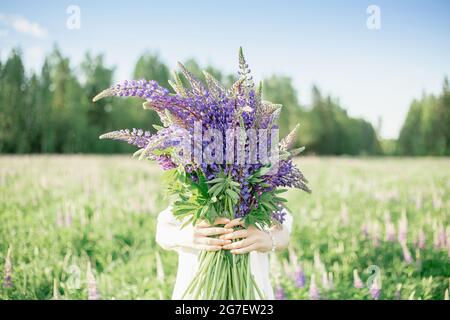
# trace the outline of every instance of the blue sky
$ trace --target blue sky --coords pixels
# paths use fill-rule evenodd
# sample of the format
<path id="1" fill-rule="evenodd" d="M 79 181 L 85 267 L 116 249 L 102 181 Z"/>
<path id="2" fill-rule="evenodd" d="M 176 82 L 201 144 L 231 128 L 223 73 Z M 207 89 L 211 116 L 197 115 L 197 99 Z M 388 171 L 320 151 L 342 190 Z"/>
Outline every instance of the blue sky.
<path id="1" fill-rule="evenodd" d="M 204 1 L 74 1 L 15 1 L 0 2 L 0 54 L 4 60 L 12 46 L 22 46 L 27 66 L 38 70 L 44 56 L 55 43 L 78 64 L 86 51 L 105 54 L 109 65 L 116 66 L 116 80 L 127 79 L 138 56 L 147 49 L 159 52 L 169 66 L 175 66 L 176 61 L 194 57 L 204 64 L 210 63 L 229 72 L 235 71 L 238 46 L 243 46 L 249 63 L 257 79 L 276 73 L 291 76 L 299 93 L 300 103 L 309 104 L 311 86 L 316 83 L 323 91 L 336 96 L 351 115 L 363 117 L 375 124 L 379 116 L 383 119 L 382 136 L 391 138 L 397 136 L 411 101 L 426 92 L 439 93 L 444 75 L 450 75 L 450 1 L 349 1 Z M 66 11 L 69 5 L 78 5 L 81 11 L 81 29 L 72 31 L 65 26 L 68 16 Z M 369 14 L 365 11 L 369 5 L 377 5 L 381 11 L 381 30 L 369 30 L 366 25 Z"/>

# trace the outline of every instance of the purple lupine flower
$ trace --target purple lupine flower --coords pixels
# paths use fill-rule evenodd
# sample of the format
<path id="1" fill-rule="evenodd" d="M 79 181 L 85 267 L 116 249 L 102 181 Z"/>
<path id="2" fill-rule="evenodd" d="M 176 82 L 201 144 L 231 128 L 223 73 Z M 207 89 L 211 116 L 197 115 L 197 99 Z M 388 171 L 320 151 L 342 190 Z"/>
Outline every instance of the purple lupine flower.
<path id="1" fill-rule="evenodd" d="M 156 157 L 156 160 L 160 166 L 163 170 L 169 170 L 177 167 L 170 157 L 163 155 Z"/>
<path id="2" fill-rule="evenodd" d="M 447 241 L 447 250 L 448 256 L 450 259 L 450 241 Z"/>
<path id="3" fill-rule="evenodd" d="M 279 284 L 276 286 L 275 295 L 275 299 L 278 300 L 286 300 L 286 296 L 284 288 Z"/>
<path id="4" fill-rule="evenodd" d="M 11 288 L 13 287 L 12 274 L 12 255 L 12 248 L 10 247 L 9 246 L 5 260 L 4 269 L 3 287 L 6 288 Z"/>
<path id="5" fill-rule="evenodd" d="M 163 125 L 154 136 L 141 129 L 113 131 L 100 137 L 124 141 L 141 148 L 137 153 L 139 157 L 158 161 L 164 170 L 176 167 L 184 168 L 194 182 L 199 180 L 195 172 L 199 169 L 207 180 L 213 180 L 221 171 L 230 176 L 240 187 L 239 201 L 233 209 L 236 217 L 243 217 L 258 206 L 257 197 L 280 186 L 293 187 L 309 192 L 308 182 L 299 169 L 293 164 L 291 158 L 297 153 L 287 150 L 294 140 L 296 128 L 277 147 L 284 153 L 278 164 L 277 171 L 261 177 L 261 183 L 250 186 L 247 179 L 259 169 L 272 146 L 270 129 L 278 128 L 276 122 L 280 113 L 280 107 L 261 100 L 260 91 L 256 92 L 250 80 L 249 70 L 241 53 L 240 57 L 241 77 L 229 90 L 225 90 L 212 76 L 206 75 L 207 86 L 197 79 L 180 63 L 179 68 L 189 85 L 185 87 L 178 78 L 171 84 L 176 94 L 162 87 L 155 81 L 139 80 L 125 81 L 109 88 L 95 97 L 93 101 L 110 96 L 140 97 L 145 100 L 144 109 L 153 109 L 160 117 Z M 233 162 L 212 163 L 194 156 L 209 144 L 202 139 L 209 129 L 215 129 L 224 141 L 228 131 L 240 130 L 242 125 L 244 129 L 266 129 L 269 133 L 267 151 L 258 143 L 253 143 L 248 139 L 244 139 L 244 164 L 235 162 L 238 157 L 237 144 L 233 142 L 231 150 L 225 143 L 222 149 L 223 156 L 233 152 Z M 273 218 L 283 224 L 286 213 L 282 210 L 275 210 Z M 255 159 L 260 161 L 256 164 L 247 161 L 252 158 L 250 146 L 258 145 Z M 194 150 L 193 155 L 184 153 L 184 146 L 189 146 L 189 150 Z M 234 142 L 241 137 L 233 136 Z M 212 153 L 208 156 L 213 157 Z"/>
<path id="6" fill-rule="evenodd" d="M 445 230 L 446 236 L 447 236 L 446 241 L 447 246 L 450 245 L 450 225 L 448 225 Z"/>
<path id="7" fill-rule="evenodd" d="M 122 83 L 115 85 L 97 95 L 94 99 L 94 102 L 104 97 L 113 96 L 140 97 L 147 100 L 145 107 L 160 112 L 167 110 L 175 117 L 181 121 L 190 124 L 191 124 L 196 120 L 201 120 L 200 112 L 201 114 L 202 105 L 198 104 L 195 97 L 181 97 L 178 95 L 170 95 L 170 91 L 160 86 L 156 81 L 137 80 L 127 81 L 127 80 Z"/>
<path id="8" fill-rule="evenodd" d="M 306 183 L 308 182 L 299 169 L 293 166 L 292 160 L 286 161 L 283 160 L 279 162 L 279 167 L 278 171 L 276 175 L 268 176 L 267 181 L 268 179 L 269 183 L 276 187 L 281 186 L 288 187 L 292 187 L 296 188 L 301 189 L 307 192 L 311 192 L 311 190 L 307 187 Z"/>
<path id="9" fill-rule="evenodd" d="M 114 131 L 100 135 L 100 139 L 110 139 L 122 141 L 126 142 L 129 144 L 134 145 L 140 148 L 143 148 L 147 146 L 150 140 L 151 135 L 149 131 L 144 131 L 141 129 L 136 129 L 134 128 L 130 131 L 129 129 L 125 129 Z"/>
<path id="10" fill-rule="evenodd" d="M 295 275 L 295 283 L 297 288 L 302 288 L 305 286 L 306 282 L 306 278 L 302 267 L 300 265 L 296 268 Z"/>
<path id="11" fill-rule="evenodd" d="M 411 253 L 406 244 L 402 244 L 402 251 L 404 259 L 404 260 L 407 264 L 411 264 L 413 261 L 413 259 Z"/>
<path id="12" fill-rule="evenodd" d="M 309 291 L 309 296 L 310 300 L 320 300 L 320 293 L 317 287 L 315 280 L 315 276 L 313 273 L 311 276 L 311 281 Z"/>
<path id="13" fill-rule="evenodd" d="M 360 289 L 364 288 L 364 285 L 361 279 L 357 270 L 358 269 L 354 269 L 353 272 L 353 286 L 358 289 Z"/>
<path id="14" fill-rule="evenodd" d="M 385 226 L 386 240 L 386 241 L 390 242 L 394 242 L 396 238 L 396 232 L 394 224 L 390 221 L 388 221 Z"/>
<path id="15" fill-rule="evenodd" d="M 281 224 L 285 221 L 285 217 L 287 213 L 287 211 L 283 208 L 282 208 L 280 204 L 280 209 L 277 211 L 273 211 L 272 214 L 272 218 L 277 221 Z"/>
<path id="16" fill-rule="evenodd" d="M 439 238 L 437 233 L 434 233 L 433 240 L 433 245 L 435 249 L 440 249 L 440 243 Z"/>
<path id="17" fill-rule="evenodd" d="M 417 238 L 416 243 L 416 247 L 419 249 L 425 249 L 426 243 L 426 237 L 424 232 L 423 229 L 420 229 Z"/>
<path id="18" fill-rule="evenodd" d="M 446 243 L 447 239 L 446 231 L 443 225 L 441 224 L 438 229 L 438 238 L 440 246 L 440 247 L 444 248 L 446 247 Z"/>
<path id="19" fill-rule="evenodd" d="M 92 263 L 88 262 L 86 277 L 87 275 L 88 298 L 88 300 L 99 300 L 100 298 L 99 294 L 97 289 L 96 280 L 91 268 L 91 264 Z"/>
<path id="20" fill-rule="evenodd" d="M 379 247 L 381 243 L 380 229 L 380 225 L 378 223 L 374 223 L 372 226 L 371 234 L 372 244 L 375 247 Z"/>
<path id="21" fill-rule="evenodd" d="M 376 278 L 373 282 L 369 290 L 370 292 L 370 294 L 373 300 L 379 300 L 381 293 L 381 286 L 379 282 L 380 282 L 379 278 Z"/>
<path id="22" fill-rule="evenodd" d="M 407 239 L 408 227 L 408 222 L 407 218 L 406 213 L 407 212 L 403 211 L 402 216 L 399 222 L 398 229 L 398 241 L 402 244 L 406 243 Z"/>

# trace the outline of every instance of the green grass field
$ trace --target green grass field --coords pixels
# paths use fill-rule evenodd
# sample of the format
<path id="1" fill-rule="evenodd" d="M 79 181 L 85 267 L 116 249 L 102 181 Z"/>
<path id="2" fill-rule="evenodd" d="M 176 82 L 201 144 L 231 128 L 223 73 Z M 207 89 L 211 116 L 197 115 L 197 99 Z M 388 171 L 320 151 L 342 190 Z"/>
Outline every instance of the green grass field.
<path id="1" fill-rule="evenodd" d="M 0 160 L 0 274 L 3 285 L 0 289 L 0 299 L 87 299 L 87 267 L 90 260 L 100 296 L 104 299 L 170 299 L 178 259 L 175 253 L 161 250 L 154 240 L 156 216 L 168 204 L 164 197 L 160 170 L 153 164 L 138 161 L 127 156 L 2 156 Z M 288 192 L 288 206 L 295 218 L 291 244 L 292 250 L 280 253 L 273 261 L 274 282 L 284 290 L 288 299 L 308 299 L 311 275 L 314 275 L 322 299 L 371 299 L 369 287 L 374 275 L 367 271 L 372 269 L 381 279 L 381 299 L 443 299 L 449 287 L 450 273 L 450 226 L 449 222 L 450 202 L 450 159 L 380 159 L 314 158 L 303 157 L 298 162 L 314 190 L 311 195 L 295 190 Z M 297 264 L 301 266 L 306 276 L 305 287 L 298 287 L 294 278 Z M 357 269 L 365 288 L 353 288 L 353 269 Z M 399 240 L 399 224 L 406 235 L 406 244 L 402 246 Z M 425 244 L 417 242 L 421 231 L 425 237 Z M 11 255 L 7 260 L 8 247 Z"/>

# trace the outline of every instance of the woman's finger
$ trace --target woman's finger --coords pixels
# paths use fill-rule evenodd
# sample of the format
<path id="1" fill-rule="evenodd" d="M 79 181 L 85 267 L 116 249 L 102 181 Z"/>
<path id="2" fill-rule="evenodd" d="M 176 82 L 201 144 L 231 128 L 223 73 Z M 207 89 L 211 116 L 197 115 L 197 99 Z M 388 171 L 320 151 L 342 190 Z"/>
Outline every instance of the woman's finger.
<path id="1" fill-rule="evenodd" d="M 213 246 L 221 246 L 226 245 L 231 243 L 231 240 L 227 240 L 215 238 L 207 237 L 194 237 L 194 243 L 199 244 L 201 244 Z"/>
<path id="2" fill-rule="evenodd" d="M 220 238 L 225 239 L 230 239 L 247 238 L 249 235 L 249 231 L 246 229 L 240 229 L 242 230 L 237 230 L 231 233 L 225 234 L 221 236 L 220 237 Z"/>
<path id="3" fill-rule="evenodd" d="M 214 223 L 216 225 L 225 225 L 229 223 L 230 221 L 230 219 L 223 217 L 219 217 L 218 219 L 217 217 Z"/>
<path id="4" fill-rule="evenodd" d="M 230 219 L 223 217 L 219 217 L 215 219 L 214 225 L 224 225 L 230 222 Z M 206 220 L 201 220 L 196 226 L 200 228 L 206 228 L 211 227 L 211 224 Z"/>
<path id="5" fill-rule="evenodd" d="M 250 245 L 242 248 L 236 249 L 229 251 L 233 254 L 241 254 L 248 253 L 257 249 L 257 245 L 258 244 L 254 243 Z"/>
<path id="6" fill-rule="evenodd" d="M 228 244 L 223 246 L 223 249 L 230 250 L 238 249 L 249 246 L 249 245 L 253 244 L 253 242 L 252 240 L 247 238 L 248 239 L 245 239 Z"/>
<path id="7" fill-rule="evenodd" d="M 211 227 L 211 226 L 207 220 L 203 220 L 201 221 L 195 225 L 197 226 L 195 227 L 202 228 L 206 228 Z"/>
<path id="8" fill-rule="evenodd" d="M 196 247 L 197 249 L 207 251 L 218 251 L 222 249 L 222 246 L 213 246 L 201 244 L 197 244 Z"/>
<path id="9" fill-rule="evenodd" d="M 233 230 L 219 227 L 211 227 L 207 228 L 198 228 L 194 230 L 194 236 L 207 236 L 220 235 L 229 233 L 233 232 Z"/>
<path id="10" fill-rule="evenodd" d="M 243 221 L 241 218 L 237 218 L 232 220 L 223 227 L 228 228 L 232 228 L 236 226 L 242 226 L 244 222 Z"/>

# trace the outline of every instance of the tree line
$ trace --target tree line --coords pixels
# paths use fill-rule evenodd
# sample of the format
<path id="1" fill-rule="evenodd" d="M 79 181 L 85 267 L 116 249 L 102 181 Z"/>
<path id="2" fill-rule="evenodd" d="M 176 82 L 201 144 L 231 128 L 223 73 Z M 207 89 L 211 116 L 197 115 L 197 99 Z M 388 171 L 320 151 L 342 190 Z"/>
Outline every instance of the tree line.
<path id="1" fill-rule="evenodd" d="M 159 118 L 154 112 L 142 110 L 140 99 L 105 99 L 93 104 L 91 100 L 93 96 L 113 83 L 115 68 L 107 66 L 103 55 L 94 55 L 87 53 L 79 65 L 73 66 L 68 58 L 56 47 L 47 55 L 39 72 L 25 70 L 20 49 L 13 49 L 5 61 L 0 61 L 0 153 L 119 153 L 134 150 L 129 146 L 108 141 L 98 142 L 98 136 L 102 133 L 121 128 L 141 128 L 152 130 L 152 124 L 159 124 Z M 371 124 L 363 119 L 350 117 L 337 99 L 321 93 L 317 87 L 312 87 L 312 105 L 304 106 L 299 103 L 297 92 L 290 77 L 274 75 L 263 81 L 264 99 L 284 105 L 280 118 L 280 137 L 286 134 L 298 123 L 302 124 L 297 145 L 307 145 L 307 153 L 325 155 L 377 155 L 386 152 L 400 154 L 449 154 L 448 116 L 449 102 L 448 81 L 441 97 L 427 96 L 421 101 L 414 101 L 395 147 L 380 141 L 376 131 Z M 134 79 L 154 79 L 165 87 L 171 76 L 170 70 L 158 54 L 146 51 L 136 62 L 132 75 Z M 201 70 L 205 69 L 225 85 L 229 85 L 237 79 L 235 75 L 227 74 L 211 65 L 201 66 L 192 58 L 184 63 L 197 77 L 202 78 Z M 418 128 L 419 123 L 421 138 L 417 142 Z M 439 147 L 433 144 L 438 141 Z M 384 150 L 384 145 L 390 146 Z"/>
<path id="2" fill-rule="evenodd" d="M 411 105 L 399 135 L 395 152 L 402 155 L 419 156 L 429 155 L 434 156 L 450 156 L 450 88 L 448 78 L 445 78 L 442 87 L 442 91 L 439 95 L 425 94 L 419 99 L 413 101 Z"/>

